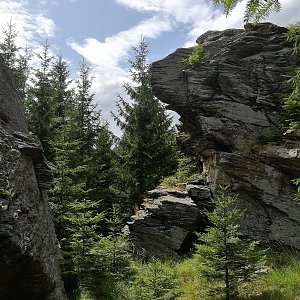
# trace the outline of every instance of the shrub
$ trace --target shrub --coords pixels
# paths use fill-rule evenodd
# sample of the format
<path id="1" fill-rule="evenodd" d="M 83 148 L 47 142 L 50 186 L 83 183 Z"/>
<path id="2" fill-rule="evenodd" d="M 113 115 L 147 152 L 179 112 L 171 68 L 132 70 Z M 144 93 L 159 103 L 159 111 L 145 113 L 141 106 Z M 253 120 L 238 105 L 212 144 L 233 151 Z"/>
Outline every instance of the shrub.
<path id="1" fill-rule="evenodd" d="M 154 261 L 147 264 L 141 264 L 136 266 L 136 274 L 130 289 L 130 300 L 174 300 L 178 298 L 179 293 L 177 289 L 178 283 L 178 278 L 174 262 L 163 262 L 158 260 L 154 260 Z"/>
<path id="2" fill-rule="evenodd" d="M 182 61 L 184 67 L 189 68 L 195 67 L 200 65 L 205 61 L 209 59 L 209 54 L 204 48 L 202 44 L 200 44 L 196 46 L 195 45 L 194 49 L 190 55 Z"/>
<path id="3" fill-rule="evenodd" d="M 182 154 L 179 155 L 178 164 L 178 168 L 175 174 L 172 175 L 164 178 L 160 184 L 161 186 L 165 186 L 172 187 L 176 186 L 179 184 L 202 179 L 202 174 L 201 176 L 202 168 L 202 164 L 199 160 L 199 159 L 192 157 L 188 157 Z"/>

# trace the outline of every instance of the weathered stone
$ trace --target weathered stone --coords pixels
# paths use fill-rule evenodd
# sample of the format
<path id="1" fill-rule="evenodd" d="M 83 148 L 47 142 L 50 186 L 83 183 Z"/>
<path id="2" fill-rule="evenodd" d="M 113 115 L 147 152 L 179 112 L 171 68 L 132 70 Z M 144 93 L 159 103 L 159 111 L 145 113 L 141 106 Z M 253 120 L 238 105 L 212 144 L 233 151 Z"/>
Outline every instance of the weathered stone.
<path id="1" fill-rule="evenodd" d="M 203 160 L 205 180 L 214 192 L 219 184 L 230 184 L 233 192 L 239 195 L 239 206 L 246 209 L 242 224 L 243 233 L 249 237 L 261 240 L 264 243 L 277 243 L 300 248 L 300 207 L 294 198 L 296 191 L 290 180 L 300 176 L 299 159 L 299 147 L 300 139 L 296 132 L 285 134 L 282 144 L 272 145 L 260 145 L 258 141 L 260 136 L 277 129 L 281 104 L 279 95 L 286 92 L 286 74 L 291 74 L 295 66 L 300 64 L 299 57 L 291 56 L 293 48 L 284 35 L 288 29 L 268 23 L 254 25 L 248 24 L 243 30 L 210 31 L 199 37 L 198 41 L 210 54 L 209 59 L 196 67 L 184 70 L 181 62 L 193 49 L 179 49 L 162 60 L 154 63 L 151 68 L 151 80 L 154 94 L 182 117 L 181 136 L 178 140 L 182 147 Z"/>
<path id="2" fill-rule="evenodd" d="M 51 175 L 43 154 L 42 148 L 37 140 L 27 134 L 23 107 L 16 93 L 8 71 L 0 56 L 0 179 L 0 298 L 7 300 L 21 300 L 25 299 L 36 300 L 61 300 L 66 299 L 60 275 L 58 260 L 60 256 L 59 250 L 46 193 L 51 183 Z"/>
<path id="3" fill-rule="evenodd" d="M 129 226 L 130 238 L 137 248 L 145 250 L 147 254 L 157 256 L 175 256 L 180 253 L 185 251 L 191 244 L 191 242 L 194 238 L 194 231 L 200 228 L 203 222 L 199 209 L 192 199 L 185 192 L 157 189 L 148 193 L 149 198 L 146 199 L 141 208 L 131 219 L 131 222 L 128 223 Z"/>

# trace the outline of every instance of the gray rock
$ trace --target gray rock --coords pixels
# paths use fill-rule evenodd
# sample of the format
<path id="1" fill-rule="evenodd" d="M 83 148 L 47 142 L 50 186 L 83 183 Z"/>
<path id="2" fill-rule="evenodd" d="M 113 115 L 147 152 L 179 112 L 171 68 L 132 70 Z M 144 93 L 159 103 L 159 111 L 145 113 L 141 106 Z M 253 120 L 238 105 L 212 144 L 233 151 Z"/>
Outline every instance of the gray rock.
<path id="1" fill-rule="evenodd" d="M 248 237 L 258 239 L 267 244 L 274 242 L 300 248 L 300 205 L 294 200 L 296 189 L 291 183 L 291 178 L 300 176 L 299 155 L 300 136 L 295 132 L 286 133 L 282 144 L 264 146 L 258 144 L 258 137 L 277 128 L 281 105 L 279 95 L 286 92 L 286 74 L 290 74 L 295 67 L 300 64 L 300 57 L 291 56 L 293 49 L 283 34 L 288 30 L 270 23 L 264 23 L 255 25 L 247 24 L 244 30 L 209 31 L 197 39 L 210 54 L 210 58 L 199 66 L 184 71 L 182 61 L 193 49 L 179 49 L 165 58 L 153 64 L 150 71 L 153 92 L 160 100 L 166 103 L 181 116 L 181 135 L 178 141 L 188 152 L 200 157 L 203 162 L 205 179 L 215 194 L 218 184 L 230 184 L 233 192 L 239 195 L 239 206 L 246 209 L 242 224 L 243 233 Z"/>
<path id="2" fill-rule="evenodd" d="M 0 57 L 0 163 L 0 286 L 0 298 L 7 300 L 21 300 L 25 299 L 36 300 L 61 300 L 66 299 L 61 278 L 58 262 L 60 253 L 55 233 L 50 210 L 46 193 L 46 189 L 51 186 L 51 173 L 43 155 L 43 151 L 38 140 L 28 135 L 25 120 L 24 109 L 16 93 L 8 71 L 4 65 L 2 58 Z"/>
<path id="3" fill-rule="evenodd" d="M 145 251 L 148 255 L 157 256 L 176 256 L 180 253 L 185 251 L 190 245 L 193 238 L 194 231 L 200 228 L 203 222 L 201 215 L 200 210 L 192 199 L 186 193 L 178 191 L 168 190 L 155 190 L 148 192 L 148 197 L 143 204 L 140 210 L 133 216 L 128 224 L 130 238 L 137 248 Z"/>

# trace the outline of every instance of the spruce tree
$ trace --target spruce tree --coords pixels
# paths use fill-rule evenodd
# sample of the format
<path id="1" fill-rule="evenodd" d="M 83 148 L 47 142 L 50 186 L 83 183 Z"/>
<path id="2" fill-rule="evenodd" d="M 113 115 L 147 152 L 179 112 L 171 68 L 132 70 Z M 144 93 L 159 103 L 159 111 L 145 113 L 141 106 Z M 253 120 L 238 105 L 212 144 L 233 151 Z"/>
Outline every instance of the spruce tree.
<path id="1" fill-rule="evenodd" d="M 53 150 L 51 147 L 51 141 L 53 137 L 53 132 L 52 128 L 53 124 L 53 111 L 54 107 L 53 102 L 52 67 L 54 56 L 50 52 L 50 44 L 46 38 L 45 44 L 43 45 L 42 52 L 37 54 L 39 65 L 33 72 L 34 78 L 32 84 L 32 86 L 28 92 L 26 103 L 28 114 L 28 120 L 29 130 L 40 139 L 47 159 L 51 161 L 53 160 Z"/>
<path id="2" fill-rule="evenodd" d="M 15 28 L 15 24 L 11 21 L 6 23 L 6 27 L 2 28 L 4 36 L 3 40 L 0 44 L 0 52 L 6 64 L 10 69 L 12 73 L 13 79 L 13 83 L 16 87 L 19 93 L 22 100 L 24 101 L 25 99 L 28 86 L 27 85 L 30 70 L 29 63 L 31 55 L 29 49 L 26 47 L 24 48 L 17 46 L 16 41 L 18 34 Z"/>
<path id="3" fill-rule="evenodd" d="M 6 27 L 2 29 L 4 35 L 4 39 L 2 43 L 0 43 L 0 52 L 6 64 L 13 72 L 16 64 L 17 54 L 20 49 L 21 48 L 16 45 L 16 38 L 18 34 L 15 29 L 15 24 L 13 24 L 11 19 L 9 23 L 7 21 L 6 26 Z"/>
<path id="4" fill-rule="evenodd" d="M 84 60 L 80 63 L 79 72 L 79 77 L 75 80 L 76 86 L 75 103 L 77 114 L 76 119 L 78 126 L 78 137 L 82 142 L 81 155 L 87 154 L 93 146 L 96 133 L 96 128 L 98 128 L 100 124 L 100 112 L 96 108 L 94 101 L 95 94 L 91 92 L 91 88 L 93 80 L 93 77 L 91 73 L 91 67 Z"/>
<path id="5" fill-rule="evenodd" d="M 73 99 L 72 99 L 74 92 L 70 87 L 72 81 L 68 78 L 70 77 L 70 73 L 68 69 L 68 64 L 60 54 L 55 60 L 52 69 L 52 94 L 53 116 L 53 125 L 54 129 L 57 128 L 66 123 L 67 119 L 71 119 L 70 115 L 72 111 L 74 114 L 74 108 L 71 112 L 71 108 L 73 104 Z"/>
<path id="6" fill-rule="evenodd" d="M 132 209 L 134 205 L 140 205 L 143 193 L 147 190 L 154 188 L 164 176 L 171 173 L 176 170 L 177 164 L 177 155 L 174 130 L 171 127 L 171 119 L 166 113 L 164 106 L 153 95 L 150 84 L 149 66 L 146 61 L 148 52 L 148 46 L 143 38 L 138 47 L 134 49 L 134 60 L 128 60 L 131 67 L 130 73 L 133 84 L 125 83 L 123 86 L 127 95 L 131 98 L 132 102 L 130 103 L 119 97 L 117 104 L 119 112 L 119 116 L 114 115 L 115 119 L 117 123 L 123 131 L 123 135 L 118 144 L 116 149 L 117 153 L 117 163 L 119 174 L 118 180 L 119 188 L 125 195 L 127 199 L 127 207 Z"/>
<path id="7" fill-rule="evenodd" d="M 237 200 L 237 196 L 226 196 L 224 188 L 222 194 L 212 200 L 216 208 L 211 212 L 206 211 L 206 215 L 213 226 L 208 228 L 205 233 L 199 235 L 199 243 L 196 247 L 196 255 L 199 261 L 199 267 L 202 274 L 208 281 L 212 283 L 210 291 L 214 294 L 225 294 L 226 300 L 231 300 L 237 293 L 238 286 L 245 282 L 255 278 L 258 274 L 259 269 L 262 267 L 265 257 L 265 250 L 258 249 L 258 242 L 245 239 L 241 237 L 239 222 L 243 214 L 236 206 Z"/>

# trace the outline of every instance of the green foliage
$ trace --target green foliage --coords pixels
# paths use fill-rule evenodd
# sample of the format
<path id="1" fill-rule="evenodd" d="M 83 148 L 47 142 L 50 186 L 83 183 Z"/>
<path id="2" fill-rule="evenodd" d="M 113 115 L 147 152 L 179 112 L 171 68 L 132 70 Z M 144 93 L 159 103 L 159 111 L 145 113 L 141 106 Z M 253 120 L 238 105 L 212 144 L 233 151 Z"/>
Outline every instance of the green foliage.
<path id="1" fill-rule="evenodd" d="M 275 12 L 276 13 L 280 11 L 281 9 L 281 5 L 279 0 L 248 0 L 244 16 L 244 22 L 246 23 L 250 22 L 255 23 L 257 23 L 271 15 L 271 14 Z"/>
<path id="2" fill-rule="evenodd" d="M 9 23 L 7 21 L 6 26 L 7 27 L 2 29 L 4 35 L 4 39 L 2 43 L 0 43 L 0 52 L 7 66 L 12 70 L 14 70 L 16 63 L 18 51 L 20 50 L 20 48 L 16 46 L 15 40 L 18 34 L 15 30 L 15 24 L 12 23 L 11 19 Z"/>
<path id="3" fill-rule="evenodd" d="M 27 92 L 28 86 L 27 82 L 29 77 L 29 70 L 30 52 L 27 47 L 23 48 L 16 45 L 16 39 L 18 34 L 15 29 L 15 24 L 10 20 L 2 30 L 3 32 L 4 38 L 2 42 L 0 42 L 0 52 L 6 64 L 10 69 L 12 73 L 14 83 L 20 95 L 22 100 L 24 100 Z"/>
<path id="4" fill-rule="evenodd" d="M 196 254 L 199 261 L 199 266 L 201 274 L 211 282 L 215 282 L 211 288 L 211 292 L 216 295 L 224 294 L 226 299 L 229 300 L 237 294 L 239 285 L 247 281 L 254 279 L 262 265 L 265 258 L 265 252 L 258 249 L 258 242 L 241 239 L 239 229 L 239 221 L 242 216 L 242 212 L 236 208 L 237 196 L 225 196 L 224 192 L 213 200 L 215 207 L 214 212 L 205 212 L 208 219 L 212 222 L 214 226 L 207 229 L 205 233 L 199 235 L 199 245 L 196 246 Z"/>
<path id="5" fill-rule="evenodd" d="M 271 13 L 275 12 L 279 12 L 281 9 L 281 5 L 279 0 L 248 0 L 246 4 L 246 9 L 244 15 L 244 22 L 246 23 L 250 22 L 255 23 L 257 23 L 269 16 Z M 227 17 L 230 13 L 236 6 L 239 1 L 237 0 L 212 0 L 213 4 L 222 6 L 224 9 L 224 13 L 225 13 Z"/>
<path id="6" fill-rule="evenodd" d="M 178 168 L 175 174 L 165 177 L 164 178 L 162 182 L 159 184 L 162 186 L 171 186 L 169 187 L 175 186 L 181 183 L 186 183 L 194 180 L 198 180 L 202 178 L 201 172 L 202 170 L 200 163 L 196 158 L 192 157 L 185 156 L 184 154 L 180 154 L 178 160 Z"/>
<path id="7" fill-rule="evenodd" d="M 172 262 L 163 262 L 158 260 L 154 260 L 154 261 L 147 264 L 137 266 L 136 274 L 132 283 L 130 291 L 130 300 L 176 300 L 179 294 L 177 290 L 178 282 L 178 277 L 176 273 L 176 269 Z"/>
<path id="8" fill-rule="evenodd" d="M 259 281 L 254 283 L 253 282 L 249 282 L 243 292 L 241 292 L 241 299 L 266 300 L 300 300 L 300 284 L 299 280 L 300 272 L 300 266 L 299 253 L 291 253 L 282 248 L 280 252 L 269 251 L 268 262 L 269 267 L 267 272 L 261 276 Z"/>
<path id="9" fill-rule="evenodd" d="M 130 73 L 135 86 L 124 83 L 124 88 L 129 97 L 132 99 L 132 103 L 127 103 L 124 99 L 120 98 L 117 104 L 119 111 L 119 116 L 114 116 L 117 123 L 123 131 L 123 135 L 116 145 L 116 166 L 118 174 L 117 178 L 116 187 L 123 199 L 123 206 L 130 210 L 136 205 L 140 204 L 142 200 L 142 196 L 145 191 L 154 188 L 158 184 L 162 177 L 167 175 L 175 171 L 177 166 L 177 153 L 175 137 L 175 133 L 171 126 L 171 119 L 167 115 L 164 106 L 153 96 L 150 85 L 149 71 L 149 67 L 146 62 L 146 58 L 148 53 L 148 44 L 142 39 L 138 48 L 134 48 L 135 57 L 133 61 L 129 61 L 131 66 Z"/>
<path id="10" fill-rule="evenodd" d="M 297 187 L 296 201 L 297 200 L 300 204 L 300 178 L 297 178 L 292 181 Z"/>
<path id="11" fill-rule="evenodd" d="M 45 154 L 46 158 L 52 161 L 53 157 L 53 150 L 51 147 L 51 142 L 53 138 L 53 131 L 51 127 L 53 123 L 53 101 L 52 75 L 52 64 L 55 57 L 51 54 L 50 47 L 51 47 L 50 43 L 46 40 L 41 53 L 37 54 L 38 66 L 34 69 L 33 74 L 34 79 L 33 79 L 31 87 L 28 92 L 27 98 L 25 102 L 27 107 L 28 117 L 28 124 L 30 132 L 37 136 L 41 141 Z"/>
<path id="12" fill-rule="evenodd" d="M 258 142 L 262 144 L 275 144 L 281 141 L 282 141 L 283 135 L 283 131 L 281 130 L 273 130 L 268 132 L 267 132 L 258 136 Z"/>
<path id="13" fill-rule="evenodd" d="M 196 67 L 200 65 L 205 61 L 209 59 L 209 53 L 204 49 L 202 44 L 195 46 L 194 49 L 190 55 L 182 61 L 184 67 L 189 68 Z"/>
<path id="14" fill-rule="evenodd" d="M 300 130 L 300 67 L 297 67 L 294 72 L 294 74 L 287 82 L 291 89 L 291 92 L 283 99 L 284 103 L 283 107 L 285 111 L 284 114 L 284 121 L 288 127 L 298 130 Z M 285 35 L 287 36 L 287 40 L 293 43 L 294 48 L 293 55 L 299 55 L 300 43 L 300 24 L 294 24 L 289 27 L 289 32 Z M 294 178 L 293 182 L 297 187 L 296 200 L 300 201 L 300 178 Z"/>
<path id="15" fill-rule="evenodd" d="M 0 173 L 0 198 L 5 199 L 9 197 L 10 196 L 9 187 L 9 182 L 8 177 L 1 172 Z"/>
<path id="16" fill-rule="evenodd" d="M 289 29 L 287 33 L 285 34 L 288 41 L 293 43 L 294 49 L 294 54 L 298 54 L 300 49 L 300 27 L 299 23 L 295 23 L 297 24 L 293 24 L 287 29 Z"/>
<path id="17" fill-rule="evenodd" d="M 299 129 L 300 129 L 300 67 L 299 67 L 295 69 L 294 74 L 288 81 L 288 85 L 289 84 L 291 88 L 291 92 L 284 98 L 284 103 L 283 107 L 285 111 L 285 121 L 290 128 Z"/>
<path id="18" fill-rule="evenodd" d="M 179 295 L 178 300 L 210 300 L 211 298 L 209 295 L 208 284 L 207 280 L 203 277 L 201 275 L 199 271 L 199 265 L 198 260 L 194 257 L 185 259 L 179 263 L 177 267 L 178 281 L 178 287 Z"/>

